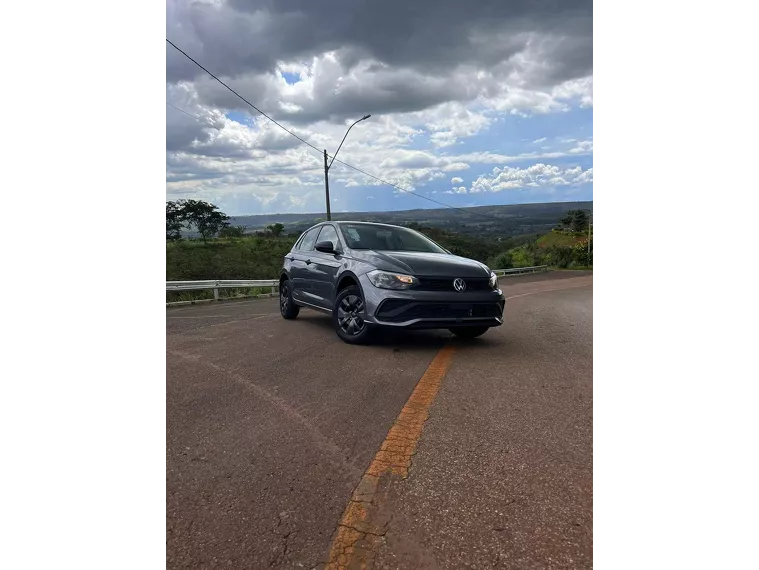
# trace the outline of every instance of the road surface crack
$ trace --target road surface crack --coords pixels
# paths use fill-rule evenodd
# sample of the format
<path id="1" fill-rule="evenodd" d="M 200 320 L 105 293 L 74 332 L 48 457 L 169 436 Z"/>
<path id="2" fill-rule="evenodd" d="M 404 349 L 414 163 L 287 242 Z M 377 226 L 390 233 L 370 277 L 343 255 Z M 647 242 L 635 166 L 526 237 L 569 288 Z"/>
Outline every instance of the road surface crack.
<path id="1" fill-rule="evenodd" d="M 179 351 L 169 350 L 168 353 L 183 359 L 191 361 L 227 375 L 230 379 L 248 389 L 261 399 L 275 408 L 301 426 L 312 438 L 320 449 L 329 453 L 324 457 L 336 467 L 347 477 L 354 478 L 360 476 L 360 469 L 346 461 L 347 453 L 330 439 L 323 435 L 311 421 L 302 415 L 283 399 L 247 378 L 235 370 L 231 370 L 212 362 L 205 361 L 198 355 L 194 355 Z"/>

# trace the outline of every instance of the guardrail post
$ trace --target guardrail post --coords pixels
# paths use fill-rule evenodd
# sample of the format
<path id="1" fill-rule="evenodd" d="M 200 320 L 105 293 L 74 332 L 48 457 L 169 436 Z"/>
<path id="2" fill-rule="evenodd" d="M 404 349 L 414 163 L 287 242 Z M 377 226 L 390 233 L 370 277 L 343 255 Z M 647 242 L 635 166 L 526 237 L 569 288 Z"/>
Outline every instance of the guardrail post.
<path id="1" fill-rule="evenodd" d="M 218 288 L 214 288 L 213 290 L 214 296 L 214 300 L 217 301 L 219 300 L 219 290 Z M 218 282 L 215 284 L 218 285 Z"/>

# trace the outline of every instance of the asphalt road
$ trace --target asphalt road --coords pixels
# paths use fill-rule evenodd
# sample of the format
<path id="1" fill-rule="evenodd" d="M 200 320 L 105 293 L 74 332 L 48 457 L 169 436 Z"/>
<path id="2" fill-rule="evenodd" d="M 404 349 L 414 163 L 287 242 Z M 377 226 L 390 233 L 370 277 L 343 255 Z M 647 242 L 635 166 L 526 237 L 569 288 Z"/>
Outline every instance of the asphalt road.
<path id="1" fill-rule="evenodd" d="M 374 568 L 592 568 L 592 275 L 575 271 L 501 279 L 507 299 L 504 325 L 469 343 L 457 342 L 446 330 L 385 336 L 375 347 L 346 346 L 332 331 L 329 317 L 303 309 L 296 321 L 284 321 L 278 314 L 277 299 L 239 301 L 167 309 L 167 568 L 325 568 L 340 520 L 355 490 L 426 370 L 445 345 L 455 349 L 438 386 L 406 477 L 389 480 L 379 511 L 385 523 L 370 555 Z"/>

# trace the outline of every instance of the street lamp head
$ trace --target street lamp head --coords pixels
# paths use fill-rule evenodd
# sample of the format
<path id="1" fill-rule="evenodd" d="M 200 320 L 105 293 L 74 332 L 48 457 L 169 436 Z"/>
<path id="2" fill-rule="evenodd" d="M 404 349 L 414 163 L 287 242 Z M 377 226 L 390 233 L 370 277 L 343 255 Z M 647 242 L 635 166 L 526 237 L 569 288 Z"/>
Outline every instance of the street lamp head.
<path id="1" fill-rule="evenodd" d="M 368 114 L 351 124 L 334 154 L 331 161 L 327 164 L 327 157 L 328 157 L 326 149 L 324 151 L 324 160 L 325 182 L 325 188 L 327 211 L 327 220 L 331 220 L 329 193 L 328 172 L 344 142 L 348 134 L 354 125 L 355 126 L 357 123 L 372 117 Z"/>

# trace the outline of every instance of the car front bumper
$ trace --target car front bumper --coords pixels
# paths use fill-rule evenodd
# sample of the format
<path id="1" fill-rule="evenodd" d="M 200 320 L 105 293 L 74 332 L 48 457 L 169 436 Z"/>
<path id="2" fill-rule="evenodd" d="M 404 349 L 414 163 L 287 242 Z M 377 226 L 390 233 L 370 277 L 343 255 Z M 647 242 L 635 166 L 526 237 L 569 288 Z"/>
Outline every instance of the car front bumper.
<path id="1" fill-rule="evenodd" d="M 360 278 L 366 306 L 366 320 L 370 325 L 414 329 L 451 328 L 465 326 L 482 326 L 495 327 L 503 324 L 504 297 L 502 291 L 475 291 L 459 293 L 454 291 L 399 291 L 376 288 L 365 275 Z"/>

